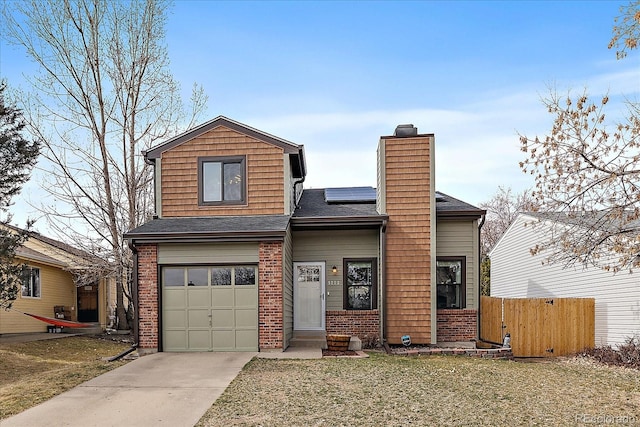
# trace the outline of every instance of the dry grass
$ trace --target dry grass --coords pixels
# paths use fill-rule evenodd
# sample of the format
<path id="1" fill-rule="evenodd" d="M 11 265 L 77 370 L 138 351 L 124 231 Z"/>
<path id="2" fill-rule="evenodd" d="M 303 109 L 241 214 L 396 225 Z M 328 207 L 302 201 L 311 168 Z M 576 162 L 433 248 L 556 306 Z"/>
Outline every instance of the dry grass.
<path id="1" fill-rule="evenodd" d="M 602 415 L 636 417 L 635 422 L 640 424 L 640 371 L 615 367 L 605 367 L 583 359 L 536 363 L 484 360 L 461 357 L 402 357 L 373 354 L 370 359 L 273 360 L 258 359 L 251 361 L 201 420 L 199 426 L 237 425 L 262 426 L 348 426 L 403 425 L 572 425 L 581 420 L 577 417 Z"/>
<path id="2" fill-rule="evenodd" d="M 92 378 L 121 365 L 126 362 L 103 362 L 101 358 L 115 355 L 128 348 L 130 344 L 88 337 L 75 336 L 71 337 L 21 343 L 12 343 L 0 344 L 0 420 L 23 411 Z"/>

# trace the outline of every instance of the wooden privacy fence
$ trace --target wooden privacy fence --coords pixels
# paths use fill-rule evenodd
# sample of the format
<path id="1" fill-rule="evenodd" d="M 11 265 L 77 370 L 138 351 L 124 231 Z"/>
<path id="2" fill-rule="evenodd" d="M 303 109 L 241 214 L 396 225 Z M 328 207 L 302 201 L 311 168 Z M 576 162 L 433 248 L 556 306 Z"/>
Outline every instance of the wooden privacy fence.
<path id="1" fill-rule="evenodd" d="M 499 298 L 482 296 L 480 311 L 481 322 L 480 339 L 484 341 L 501 344 L 506 333 L 510 334 L 513 353 L 515 357 L 545 357 L 566 355 L 580 351 L 587 347 L 593 347 L 595 343 L 595 298 Z"/>

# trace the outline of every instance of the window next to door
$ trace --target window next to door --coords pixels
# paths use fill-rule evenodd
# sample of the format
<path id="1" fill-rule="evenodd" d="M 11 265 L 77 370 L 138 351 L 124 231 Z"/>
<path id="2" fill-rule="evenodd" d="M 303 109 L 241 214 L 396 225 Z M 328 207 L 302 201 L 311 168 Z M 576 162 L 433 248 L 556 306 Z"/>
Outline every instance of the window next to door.
<path id="1" fill-rule="evenodd" d="M 246 177 L 245 156 L 239 157 L 202 157 L 198 158 L 198 179 L 199 205 L 203 206 L 218 205 L 241 204 L 245 203 L 246 195 Z"/>
<path id="2" fill-rule="evenodd" d="M 465 308 L 466 283 L 466 273 L 465 271 L 466 261 L 465 257 L 438 257 L 436 261 L 437 304 L 437 309 L 460 309 Z"/>
<path id="3" fill-rule="evenodd" d="M 372 310 L 377 308 L 377 262 L 375 258 L 367 259 L 344 259 L 344 276 L 343 280 L 344 286 L 344 308 L 347 310 Z"/>

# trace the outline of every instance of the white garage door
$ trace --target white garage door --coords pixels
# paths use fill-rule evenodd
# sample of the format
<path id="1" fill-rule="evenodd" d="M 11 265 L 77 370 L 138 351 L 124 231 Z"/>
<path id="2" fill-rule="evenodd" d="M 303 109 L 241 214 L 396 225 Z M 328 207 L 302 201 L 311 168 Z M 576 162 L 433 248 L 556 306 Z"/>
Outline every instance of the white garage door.
<path id="1" fill-rule="evenodd" d="M 162 268 L 162 317 L 163 351 L 258 351 L 258 299 L 257 266 L 241 265 L 238 266 L 167 266 Z"/>

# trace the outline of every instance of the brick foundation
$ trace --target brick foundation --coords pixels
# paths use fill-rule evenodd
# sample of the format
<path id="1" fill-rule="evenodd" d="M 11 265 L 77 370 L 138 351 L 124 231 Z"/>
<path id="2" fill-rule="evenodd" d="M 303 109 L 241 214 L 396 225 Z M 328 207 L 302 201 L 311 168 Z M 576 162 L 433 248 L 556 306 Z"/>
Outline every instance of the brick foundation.
<path id="1" fill-rule="evenodd" d="M 258 317 L 259 325 L 259 350 L 266 350 L 283 349 L 284 335 L 283 310 L 284 312 L 283 295 L 283 242 L 261 242 L 259 248 L 259 313 Z"/>
<path id="2" fill-rule="evenodd" d="M 477 310 L 473 309 L 439 309 L 437 312 L 437 342 L 469 341 L 477 337 Z"/>
<path id="3" fill-rule="evenodd" d="M 144 353 L 154 352 L 158 350 L 159 317 L 158 308 L 159 303 L 158 292 L 157 245 L 138 245 L 138 310 L 137 314 L 138 318 L 139 343 L 138 348 Z"/>
<path id="4" fill-rule="evenodd" d="M 404 356 L 418 356 L 441 355 L 447 355 L 464 356 L 488 359 L 498 359 L 511 360 L 514 356 L 511 348 L 474 349 L 452 348 L 424 348 L 420 349 L 399 349 L 392 352 L 393 355 Z"/>
<path id="5" fill-rule="evenodd" d="M 379 341 L 379 310 L 348 310 L 343 311 L 326 311 L 326 330 L 327 334 L 345 334 L 355 336 L 361 339 L 363 343 Z"/>

